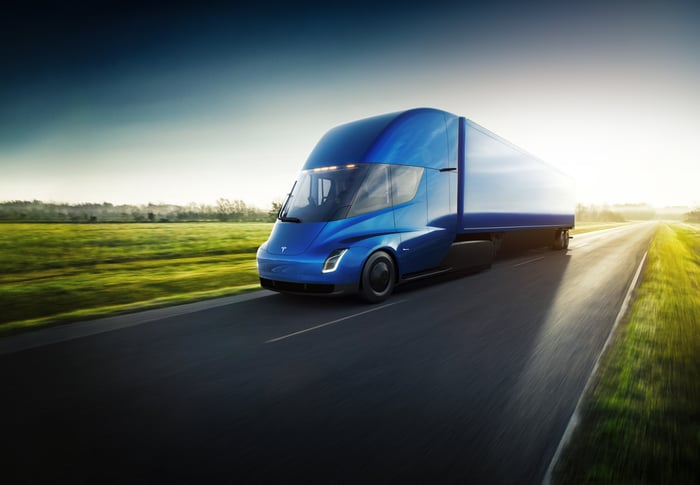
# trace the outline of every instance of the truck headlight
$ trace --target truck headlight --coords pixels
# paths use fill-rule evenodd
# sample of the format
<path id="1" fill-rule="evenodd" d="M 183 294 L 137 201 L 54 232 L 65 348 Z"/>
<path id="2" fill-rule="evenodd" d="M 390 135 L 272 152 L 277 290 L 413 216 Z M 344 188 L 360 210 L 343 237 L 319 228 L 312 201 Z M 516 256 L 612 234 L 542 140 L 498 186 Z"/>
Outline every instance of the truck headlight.
<path id="1" fill-rule="evenodd" d="M 330 254 L 323 264 L 322 273 L 328 273 L 332 272 L 336 270 L 343 256 L 347 251 L 349 249 L 336 249 Z"/>

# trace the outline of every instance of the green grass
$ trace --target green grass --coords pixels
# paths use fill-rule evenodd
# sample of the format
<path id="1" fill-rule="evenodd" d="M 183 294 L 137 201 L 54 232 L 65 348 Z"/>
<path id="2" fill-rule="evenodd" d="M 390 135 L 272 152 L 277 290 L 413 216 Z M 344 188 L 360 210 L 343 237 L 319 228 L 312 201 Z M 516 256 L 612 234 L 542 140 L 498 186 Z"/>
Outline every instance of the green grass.
<path id="1" fill-rule="evenodd" d="M 269 236 L 271 224 L 259 223 L 112 224 L 0 224 L 0 335 L 29 327 L 76 320 L 158 306 L 232 294 L 258 287 L 255 257 L 256 248 Z"/>
<path id="2" fill-rule="evenodd" d="M 59 323 L 233 294 L 259 287 L 254 256 L 257 247 L 268 237 L 272 224 L 263 223 L 67 224 L 18 223 L 0 225 L 0 335 L 48 324 Z M 597 224 L 577 226 L 576 232 L 616 226 L 620 224 Z"/>
<path id="3" fill-rule="evenodd" d="M 700 226 L 661 224 L 650 248 L 644 276 L 626 322 L 621 325 L 609 350 L 601 360 L 601 366 L 582 409 L 582 419 L 554 473 L 554 483 L 617 484 L 696 484 L 700 478 Z"/>

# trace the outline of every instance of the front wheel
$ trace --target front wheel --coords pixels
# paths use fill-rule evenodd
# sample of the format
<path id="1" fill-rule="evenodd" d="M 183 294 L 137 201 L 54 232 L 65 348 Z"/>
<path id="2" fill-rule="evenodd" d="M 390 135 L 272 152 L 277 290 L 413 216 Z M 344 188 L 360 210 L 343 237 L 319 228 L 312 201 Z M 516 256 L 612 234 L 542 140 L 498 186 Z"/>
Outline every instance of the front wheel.
<path id="1" fill-rule="evenodd" d="M 386 300 L 392 293 L 395 286 L 396 274 L 396 270 L 392 257 L 383 251 L 379 251 L 372 254 L 366 262 L 363 268 L 361 277 L 359 294 L 361 298 L 366 301 L 374 303 Z"/>

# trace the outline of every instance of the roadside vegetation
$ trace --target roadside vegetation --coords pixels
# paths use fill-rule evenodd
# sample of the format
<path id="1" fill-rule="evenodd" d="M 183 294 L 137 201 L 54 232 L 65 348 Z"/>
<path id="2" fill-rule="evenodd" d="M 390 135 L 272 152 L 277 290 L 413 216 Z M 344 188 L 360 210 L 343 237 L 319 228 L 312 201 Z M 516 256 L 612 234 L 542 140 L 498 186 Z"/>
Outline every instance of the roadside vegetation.
<path id="1" fill-rule="evenodd" d="M 0 202 L 0 221 L 15 222 L 70 222 L 74 223 L 123 222 L 192 222 L 196 221 L 261 222 L 273 222 L 282 204 L 274 202 L 269 210 L 263 210 L 247 205 L 244 201 L 219 198 L 214 205 L 190 203 L 184 206 L 171 204 L 117 205 L 108 202 L 71 204 L 66 203 L 46 202 L 37 200 L 27 201 L 16 200 Z"/>
<path id="2" fill-rule="evenodd" d="M 684 219 L 688 222 L 695 223 L 700 223 L 700 208 L 698 208 L 686 214 L 686 219 Z"/>
<path id="3" fill-rule="evenodd" d="M 700 225 L 680 224 L 661 224 L 650 248 L 642 283 L 637 290 L 635 300 L 625 321 L 618 327 L 617 334 L 603 358 L 582 409 L 581 420 L 554 473 L 553 482 L 560 484 L 662 484 L 696 484 L 700 475 Z"/>
<path id="4" fill-rule="evenodd" d="M 36 201 L 11 201 L 0 204 L 0 335 L 28 328 L 228 295 L 258 287 L 254 256 L 257 248 L 269 234 L 272 225 L 261 221 L 273 221 L 280 207 L 280 202 L 273 202 L 269 211 L 261 211 L 242 202 L 218 199 L 216 206 L 192 204 L 185 206 L 147 204 L 140 206 L 101 204 L 67 204 Z M 572 235 L 629 224 L 612 209 L 617 208 L 640 217 L 653 215 L 646 207 L 637 205 L 605 207 L 579 205 L 576 210 L 577 223 Z"/>
<path id="5" fill-rule="evenodd" d="M 692 209 L 686 206 L 672 206 L 661 208 L 655 208 L 646 203 L 602 205 L 589 205 L 578 203 L 575 209 L 576 224 L 599 223 L 621 223 L 627 221 L 659 220 L 672 221 L 700 222 L 700 208 Z"/>
<path id="6" fill-rule="evenodd" d="M 7 223 L 0 226 L 0 335 L 39 325 L 70 321 L 233 294 L 259 287 L 255 263 L 255 251 L 270 233 L 270 223 L 213 223 L 99 224 Z"/>

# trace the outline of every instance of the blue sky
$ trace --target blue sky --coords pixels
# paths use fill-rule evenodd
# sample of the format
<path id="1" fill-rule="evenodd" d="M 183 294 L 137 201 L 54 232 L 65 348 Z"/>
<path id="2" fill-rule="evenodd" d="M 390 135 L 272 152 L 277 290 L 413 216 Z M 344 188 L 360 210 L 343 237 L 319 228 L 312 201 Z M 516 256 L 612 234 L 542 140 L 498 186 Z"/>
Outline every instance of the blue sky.
<path id="1" fill-rule="evenodd" d="M 420 106 L 441 108 L 472 119 L 575 177 L 578 201 L 589 203 L 648 202 L 658 206 L 700 203 L 700 150 L 696 141 L 700 126 L 700 9 L 692 2 L 583 2 L 579 5 L 563 5 L 559 2 L 406 2 L 399 4 L 361 1 L 330 6 L 325 2 L 270 3 L 245 9 L 221 2 L 123 3 L 69 2 L 43 8 L 10 7 L 2 37 L 3 74 L 0 81 L 0 200 L 39 199 L 46 201 L 136 203 L 212 203 L 218 198 L 241 199 L 264 208 L 285 194 L 316 141 L 331 127 L 358 118 Z"/>

